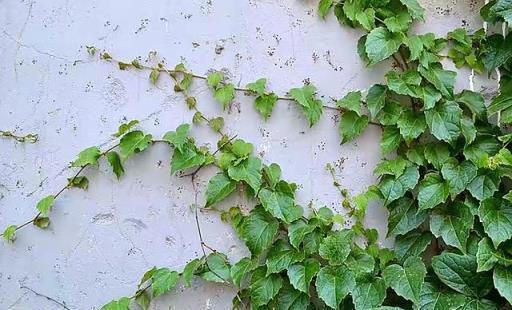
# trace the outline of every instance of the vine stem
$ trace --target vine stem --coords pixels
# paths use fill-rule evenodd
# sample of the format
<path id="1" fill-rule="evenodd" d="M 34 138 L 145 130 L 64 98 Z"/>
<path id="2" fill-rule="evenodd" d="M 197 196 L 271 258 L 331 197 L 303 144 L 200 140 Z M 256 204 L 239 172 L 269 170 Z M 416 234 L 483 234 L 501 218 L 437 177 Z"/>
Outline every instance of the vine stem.
<path id="1" fill-rule="evenodd" d="M 80 168 L 75 174 L 68 182 L 65 186 L 64 186 L 54 195 L 54 199 L 56 199 L 61 195 L 68 189 L 70 188 L 70 184 L 78 177 L 82 174 L 81 173 L 91 164 L 87 164 L 80 167 Z M 25 222 L 19 225 L 17 225 L 15 231 L 21 230 L 23 228 L 33 223 L 38 219 L 39 219 L 42 213 L 38 212 L 32 219 Z M 102 157 L 115 148 L 119 146 L 119 143 L 118 143 L 101 153 L 99 157 Z M 0 236 L 1 237 L 3 236 L 3 232 Z"/>
<path id="2" fill-rule="evenodd" d="M 208 77 L 201 75 L 197 74 L 190 71 L 182 70 L 169 69 L 165 67 L 152 67 L 145 65 L 139 63 L 137 69 L 141 69 L 150 71 L 157 70 L 158 72 L 167 73 L 174 81 L 177 85 L 178 81 L 174 75 L 179 73 L 188 75 L 194 78 L 206 81 Z M 114 62 L 114 63 L 127 65 L 130 66 L 134 66 L 128 63 L 112 58 L 109 54 L 109 58 L 101 58 L 107 61 Z M 330 105 L 322 104 L 322 107 L 328 110 L 343 112 L 342 108 Z M 234 91 L 242 92 L 248 94 L 255 94 L 253 91 L 247 88 L 239 87 L 234 87 Z M 281 101 L 296 101 L 296 100 L 286 95 L 277 95 L 277 99 Z M 375 126 L 382 127 L 382 125 L 378 123 L 370 121 L 369 124 Z M 201 118 L 206 121 L 210 124 L 211 120 L 209 120 L 201 115 Z M 401 62 L 397 61 L 402 70 L 402 71 L 406 71 L 403 68 Z M 192 108 L 197 112 L 199 112 L 196 107 Z"/>

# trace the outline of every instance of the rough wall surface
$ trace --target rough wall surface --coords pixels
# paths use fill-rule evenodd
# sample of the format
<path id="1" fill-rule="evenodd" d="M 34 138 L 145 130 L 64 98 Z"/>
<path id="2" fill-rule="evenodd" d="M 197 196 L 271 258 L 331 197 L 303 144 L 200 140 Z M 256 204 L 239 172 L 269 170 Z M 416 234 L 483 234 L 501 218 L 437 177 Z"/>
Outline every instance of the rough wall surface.
<path id="1" fill-rule="evenodd" d="M 155 51 L 170 64 L 184 61 L 189 69 L 202 74 L 213 68 L 226 70 L 236 84 L 242 85 L 266 76 L 272 89 L 281 94 L 308 79 L 317 86 L 325 101 L 340 97 L 352 89 L 363 88 L 382 80 L 389 63 L 366 69 L 355 52 L 360 32 L 340 26 L 332 16 L 323 22 L 316 14 L 316 0 L 164 0 L 146 1 L 0 0 L 0 129 L 14 129 L 16 133 L 35 132 L 41 137 L 37 144 L 22 144 L 6 139 L 0 139 L 0 226 L 22 222 L 34 215 L 34 205 L 42 197 L 54 192 L 64 185 L 71 171 L 65 168 L 80 150 L 93 145 L 107 145 L 120 122 L 127 119 L 140 119 L 145 130 L 158 136 L 193 118 L 180 96 L 173 93 L 170 81 L 162 77 L 157 88 L 150 85 L 146 73 L 121 71 L 107 63 L 90 59 L 85 50 L 85 44 L 107 50 L 117 58 L 129 60 Z M 88 191 L 69 190 L 57 201 L 50 228 L 44 231 L 31 227 L 20 232 L 14 245 L 0 244 L 0 309 L 96 309 L 109 300 L 132 293 L 142 273 L 154 265 L 181 269 L 187 261 L 201 254 L 191 206 L 194 201 L 190 181 L 169 175 L 170 149 L 158 145 L 126 162 L 126 175 L 118 182 L 106 166 L 84 173 L 92 181 Z M 267 123 L 254 110 L 250 99 L 240 94 L 227 114 L 211 97 L 204 83 L 197 82 L 192 89 L 201 109 L 209 116 L 225 116 L 228 132 L 252 142 L 266 163 L 279 162 L 286 179 L 300 184 L 298 199 L 303 204 L 326 205 L 342 213 L 341 200 L 324 168 L 327 162 L 334 163 L 339 179 L 354 195 L 376 180 L 371 172 L 379 159 L 379 129 L 369 127 L 356 142 L 340 146 L 335 113 L 326 110 L 320 123 L 310 129 L 296 105 L 280 102 Z M 480 28 L 481 24 L 477 13 L 482 1 L 454 0 L 423 0 L 428 15 L 426 24 L 416 27 L 419 32 L 432 31 L 442 35 L 454 27 Z M 225 287 L 197 281 L 192 288 L 181 288 L 156 302 L 153 309 L 229 309 L 233 291 Z M 200 217 L 206 242 L 229 255 L 234 260 L 248 253 L 228 225 L 221 222 L 216 214 L 201 213 Z M 386 212 L 375 205 L 368 216 L 367 224 L 385 233 Z M 208 128 L 195 126 L 192 132 L 200 143 L 214 146 L 217 137 Z M 201 193 L 214 171 L 208 170 L 199 175 Z M 228 204 L 248 205 L 243 195 L 237 195 Z M 462 72 L 458 87 L 467 87 L 467 72 Z"/>

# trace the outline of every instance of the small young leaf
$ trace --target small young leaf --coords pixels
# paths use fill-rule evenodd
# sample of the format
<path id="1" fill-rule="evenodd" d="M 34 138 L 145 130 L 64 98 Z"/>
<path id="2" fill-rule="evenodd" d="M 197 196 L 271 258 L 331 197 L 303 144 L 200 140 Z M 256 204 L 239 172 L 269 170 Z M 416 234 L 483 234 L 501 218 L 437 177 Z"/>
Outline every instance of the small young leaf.
<path id="1" fill-rule="evenodd" d="M 68 187 L 80 188 L 81 189 L 87 190 L 88 188 L 89 182 L 86 176 L 77 176 L 76 177 L 70 178 L 68 178 Z"/>
<path id="2" fill-rule="evenodd" d="M 226 109 L 233 100 L 235 96 L 235 91 L 234 86 L 231 82 L 222 86 L 218 87 L 214 90 L 214 97 L 222 106 L 224 110 Z"/>
<path id="3" fill-rule="evenodd" d="M 120 157 L 117 152 L 111 151 L 106 154 L 108 162 L 112 168 L 113 171 L 117 178 L 118 179 L 121 177 L 124 172 L 124 169 L 122 165 Z"/>
<path id="4" fill-rule="evenodd" d="M 273 110 L 274 106 L 278 99 L 277 95 L 273 94 L 275 93 L 272 93 L 268 94 L 262 94 L 257 97 L 256 98 L 254 103 L 255 107 L 255 108 L 264 118 L 266 120 L 270 117 Z"/>
<path id="5" fill-rule="evenodd" d="M 350 141 L 354 139 L 361 134 L 364 129 L 368 126 L 369 120 L 368 116 L 364 115 L 360 117 L 356 112 L 350 111 L 343 113 L 340 120 L 340 133 L 342 138 L 340 143 L 345 143 Z"/>
<path id="6" fill-rule="evenodd" d="M 17 226 L 15 225 L 9 225 L 3 232 L 2 234 L 4 239 L 7 243 L 12 243 L 15 241 L 16 235 Z"/>
<path id="7" fill-rule="evenodd" d="M 307 85 L 300 88 L 294 88 L 289 91 L 290 97 L 294 99 L 298 104 L 302 106 L 304 113 L 308 119 L 310 127 L 317 123 L 322 113 L 323 103 L 315 97 L 316 89 L 313 85 Z"/>
<path id="8" fill-rule="evenodd" d="M 255 93 L 259 95 L 263 95 L 265 93 L 266 87 L 266 79 L 264 78 L 262 78 L 252 83 L 247 84 L 246 88 Z"/>
<path id="9" fill-rule="evenodd" d="M 120 154 L 122 159 L 125 160 L 134 154 L 144 151 L 152 142 L 152 135 L 148 134 L 146 135 L 141 131 L 132 131 L 123 136 L 123 137 L 120 141 Z"/>
<path id="10" fill-rule="evenodd" d="M 219 71 L 215 71 L 207 76 L 207 82 L 209 86 L 215 89 L 223 82 L 224 78 L 224 73 L 223 73 Z"/>
<path id="11" fill-rule="evenodd" d="M 96 147 L 90 147 L 80 152 L 77 159 L 76 160 L 72 162 L 71 166 L 74 167 L 82 167 L 87 165 L 98 166 L 98 160 L 101 155 L 101 151 Z"/>
<path id="12" fill-rule="evenodd" d="M 362 116 L 361 115 L 362 96 L 360 91 L 352 91 L 354 92 L 350 92 L 341 99 L 337 101 L 336 105 L 341 108 L 349 111 L 353 111 L 357 113 L 358 116 Z"/>
<path id="13" fill-rule="evenodd" d="M 203 267 L 203 272 L 199 275 L 206 281 L 222 283 L 230 281 L 230 267 L 226 256 L 221 253 L 216 252 L 210 254 L 206 257 L 206 261 Z"/>
<path id="14" fill-rule="evenodd" d="M 167 268 L 160 268 L 155 271 L 151 278 L 152 283 L 151 286 L 153 298 L 155 298 L 171 290 L 176 285 L 178 281 L 179 275 L 176 271 L 172 271 Z"/>
<path id="15" fill-rule="evenodd" d="M 114 300 L 107 304 L 103 306 L 102 306 L 101 310 L 129 310 L 131 299 L 127 297 L 122 297 L 122 298 L 118 300 Z"/>
<path id="16" fill-rule="evenodd" d="M 187 263 L 182 273 L 182 277 L 185 284 L 185 286 L 190 287 L 192 280 L 193 277 L 196 272 L 204 263 L 205 262 L 201 259 L 194 259 Z"/>
<path id="17" fill-rule="evenodd" d="M 210 128 L 216 132 L 220 132 L 224 126 L 224 118 L 222 117 L 217 117 L 212 119 L 211 119 L 209 123 Z"/>
<path id="18" fill-rule="evenodd" d="M 39 201 L 36 207 L 37 209 L 41 214 L 41 216 L 46 217 L 50 214 L 49 213 L 52 209 L 55 199 L 53 195 L 50 195 L 44 198 Z"/>
<path id="19" fill-rule="evenodd" d="M 138 120 L 131 120 L 130 122 L 121 124 L 118 129 L 118 131 L 114 134 L 112 135 L 115 137 L 120 137 L 129 131 L 135 126 L 140 123 L 139 122 Z"/>
<path id="20" fill-rule="evenodd" d="M 170 131 L 165 134 L 163 138 L 163 139 L 167 141 L 177 149 L 180 151 L 183 151 L 183 147 L 188 141 L 188 135 L 190 127 L 190 125 L 188 124 L 182 124 L 177 127 L 175 131 Z"/>
<path id="21" fill-rule="evenodd" d="M 160 70 L 155 68 L 151 71 L 149 78 L 152 84 L 155 85 L 157 84 L 158 79 L 160 75 Z"/>
<path id="22" fill-rule="evenodd" d="M 320 0 L 318 7 L 318 12 L 320 17 L 325 18 L 327 15 L 329 11 L 334 4 L 334 1 L 332 0 Z"/>
<path id="23" fill-rule="evenodd" d="M 33 224 L 39 228 L 44 229 L 48 227 L 50 223 L 50 219 L 47 217 L 42 217 L 40 216 L 35 219 L 34 220 Z"/>

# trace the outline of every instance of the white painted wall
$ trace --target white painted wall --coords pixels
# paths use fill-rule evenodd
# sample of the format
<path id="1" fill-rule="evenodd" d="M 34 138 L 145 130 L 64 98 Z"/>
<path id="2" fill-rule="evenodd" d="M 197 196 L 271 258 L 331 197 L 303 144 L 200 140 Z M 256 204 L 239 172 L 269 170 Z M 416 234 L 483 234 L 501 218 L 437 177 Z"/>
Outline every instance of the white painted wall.
<path id="1" fill-rule="evenodd" d="M 83 46 L 92 45 L 107 50 L 117 58 L 129 60 L 155 50 L 171 64 L 184 61 L 191 70 L 202 74 L 211 69 L 227 69 L 234 83 L 242 85 L 261 77 L 267 77 L 271 88 L 281 94 L 308 79 L 317 86 L 325 101 L 340 97 L 350 90 L 364 88 L 381 80 L 390 64 L 366 69 L 355 52 L 360 32 L 340 26 L 331 15 L 324 23 L 316 14 L 316 0 L 158 0 L 152 1 L 0 0 L 0 129 L 11 129 L 20 134 L 35 131 L 41 139 L 37 144 L 20 144 L 8 139 L 0 139 L 0 228 L 32 218 L 37 200 L 61 188 L 72 171 L 67 166 L 80 150 L 93 145 L 108 145 L 112 134 L 124 119 L 140 119 L 145 130 L 159 136 L 192 118 L 180 95 L 173 94 L 170 81 L 162 79 L 157 88 L 151 86 L 145 73 L 119 71 L 110 64 L 90 59 Z M 85 173 L 92 183 L 88 191 L 69 190 L 57 201 L 50 229 L 43 231 L 30 227 L 19 232 L 16 244 L 0 244 L 0 309 L 60 309 L 64 308 L 41 295 L 46 295 L 64 304 L 70 309 L 97 309 L 108 300 L 133 293 L 142 272 L 155 265 L 181 269 L 187 261 L 201 254 L 190 205 L 194 202 L 189 181 L 169 176 L 169 148 L 158 145 L 126 162 L 126 174 L 119 183 L 106 166 Z M 298 200 L 305 205 L 311 201 L 317 206 L 326 205 L 341 212 L 341 200 L 324 169 L 325 163 L 334 162 L 340 179 L 353 195 L 375 181 L 371 171 L 379 159 L 379 130 L 371 127 L 355 142 L 340 147 L 335 114 L 327 110 L 319 124 L 310 130 L 301 112 L 294 104 L 280 102 L 266 124 L 254 110 L 250 99 L 238 96 L 229 114 L 223 112 L 201 82 L 192 87 L 201 108 L 209 116 L 225 116 L 228 132 L 254 143 L 266 162 L 278 162 L 283 169 L 285 178 L 300 184 Z M 450 0 L 424 0 L 428 15 L 427 24 L 417 27 L 419 31 L 432 31 L 442 34 L 455 27 L 477 28 L 481 25 L 477 12 L 483 1 Z M 220 285 L 207 284 L 197 281 L 193 288 L 180 288 L 154 305 L 153 309 L 228 309 L 234 292 Z M 234 260 L 247 253 L 229 226 L 221 222 L 216 214 L 200 214 L 207 243 L 226 253 Z M 385 224 L 386 211 L 376 207 L 371 209 L 366 223 L 382 230 Z M 217 137 L 204 127 L 194 127 L 193 134 L 199 142 L 214 145 Z M 200 174 L 202 188 L 214 173 L 213 168 Z M 244 196 L 232 198 L 231 203 L 245 205 Z M 458 86 L 467 87 L 466 71 Z"/>

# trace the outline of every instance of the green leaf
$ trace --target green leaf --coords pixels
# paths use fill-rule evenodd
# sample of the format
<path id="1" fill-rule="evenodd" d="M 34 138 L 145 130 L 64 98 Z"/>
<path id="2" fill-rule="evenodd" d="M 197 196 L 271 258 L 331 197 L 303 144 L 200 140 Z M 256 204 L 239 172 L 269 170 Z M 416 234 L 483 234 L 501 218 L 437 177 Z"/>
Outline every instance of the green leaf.
<path id="1" fill-rule="evenodd" d="M 333 0 L 320 0 L 318 7 L 318 12 L 320 17 L 325 18 L 329 11 L 333 5 L 334 4 Z"/>
<path id="2" fill-rule="evenodd" d="M 304 254 L 302 251 L 298 251 L 291 247 L 286 241 L 280 239 L 272 246 L 267 255 L 266 263 L 267 269 L 267 275 L 274 273 L 279 273 L 282 271 L 287 269 L 290 265 L 303 260 L 304 258 Z"/>
<path id="3" fill-rule="evenodd" d="M 466 252 L 466 243 L 470 235 L 470 231 L 473 227 L 474 217 L 469 207 L 460 202 L 456 202 L 448 206 L 433 211 L 430 221 L 430 228 L 432 232 L 437 238 L 442 237 L 445 243 L 451 246 L 453 246 L 459 249 L 464 253 Z"/>
<path id="4" fill-rule="evenodd" d="M 139 122 L 138 120 L 131 120 L 130 122 L 121 124 L 118 129 L 117 133 L 113 134 L 114 137 L 120 137 L 122 136 L 129 131 L 135 126 L 140 123 Z"/>
<path id="5" fill-rule="evenodd" d="M 183 282 L 184 282 L 186 287 L 190 287 L 192 280 L 192 279 L 196 272 L 204 263 L 205 262 L 201 259 L 194 259 L 187 263 L 182 273 Z"/>
<path id="6" fill-rule="evenodd" d="M 234 86 L 231 82 L 222 86 L 218 87 L 214 90 L 214 97 L 222 106 L 224 110 L 226 109 L 233 100 L 235 96 L 235 91 Z"/>
<path id="7" fill-rule="evenodd" d="M 427 232 L 423 233 L 415 232 L 411 232 L 403 236 L 397 236 L 395 243 L 395 250 L 396 256 L 399 262 L 404 262 L 407 258 L 416 256 L 420 256 L 430 244 L 432 239 L 431 234 Z"/>
<path id="8" fill-rule="evenodd" d="M 420 74 L 416 71 L 408 71 L 401 74 L 394 71 L 389 71 L 386 75 L 387 80 L 389 89 L 398 94 L 403 95 L 420 98 L 419 93 L 421 88 L 420 86 L 422 79 Z"/>
<path id="9" fill-rule="evenodd" d="M 384 279 L 377 277 L 372 278 L 368 278 L 356 279 L 356 285 L 352 293 L 352 299 L 356 310 L 364 310 L 376 308 L 380 306 L 383 302 L 386 296 L 386 285 Z"/>
<path id="10" fill-rule="evenodd" d="M 242 284 L 242 282 L 256 266 L 256 264 L 248 257 L 244 257 L 239 261 L 231 267 L 230 274 L 234 284 L 239 288 L 241 288 Z"/>
<path id="11" fill-rule="evenodd" d="M 207 187 L 206 194 L 206 203 L 205 207 L 209 207 L 221 201 L 230 195 L 236 188 L 236 182 L 232 180 L 224 173 L 220 172 L 210 179 Z"/>
<path id="12" fill-rule="evenodd" d="M 129 306 L 131 301 L 131 299 L 127 297 L 122 297 L 122 298 L 118 300 L 114 300 L 103 306 L 102 306 L 101 310 L 129 310 Z"/>
<path id="13" fill-rule="evenodd" d="M 441 170 L 443 178 L 447 181 L 452 199 L 465 190 L 470 183 L 477 175 L 477 167 L 469 161 L 464 161 L 460 164 L 454 159 L 447 162 L 443 165 Z"/>
<path id="14" fill-rule="evenodd" d="M 423 285 L 420 297 L 420 301 L 418 306 L 418 310 L 434 310 L 457 309 L 461 309 L 460 307 L 465 303 L 466 296 L 450 292 L 446 292 L 441 290 L 437 288 L 429 282 L 425 282 Z"/>
<path id="15" fill-rule="evenodd" d="M 509 202 L 502 199 L 494 198 L 489 198 L 482 201 L 479 208 L 478 214 L 486 232 L 494 243 L 495 247 L 497 247 L 503 242 L 512 238 L 512 206 Z"/>
<path id="16" fill-rule="evenodd" d="M 315 228 L 315 226 L 314 225 L 306 224 L 303 220 L 299 220 L 292 223 L 291 224 L 288 229 L 288 235 L 290 243 L 290 244 L 296 248 L 299 248 L 299 246 L 302 242 L 307 234 L 311 233 Z"/>
<path id="17" fill-rule="evenodd" d="M 338 100 L 336 104 L 339 108 L 347 110 L 356 112 L 358 116 L 362 116 L 361 115 L 362 96 L 360 91 L 354 91 L 346 94 L 342 99 Z"/>
<path id="18" fill-rule="evenodd" d="M 188 124 L 182 124 L 177 127 L 175 131 L 170 131 L 165 134 L 163 138 L 163 139 L 167 141 L 173 146 L 181 152 L 183 152 L 183 147 L 184 149 L 185 144 L 187 144 L 189 140 L 188 133 L 189 133 L 190 125 Z"/>
<path id="19" fill-rule="evenodd" d="M 466 141 L 466 145 L 468 145 L 476 140 L 477 130 L 473 121 L 469 118 L 465 116 L 463 116 L 460 121 L 460 125 L 461 131 Z"/>
<path id="20" fill-rule="evenodd" d="M 177 171 L 181 171 L 200 166 L 206 162 L 206 156 L 198 152 L 197 148 L 192 143 L 186 143 L 183 148 L 183 153 L 177 149 L 175 149 L 171 159 L 171 174 L 175 174 Z"/>
<path id="21" fill-rule="evenodd" d="M 482 159 L 483 159 L 496 154 L 501 149 L 501 145 L 495 137 L 489 136 L 481 136 L 476 138 L 474 142 L 464 148 L 463 155 L 464 153 L 465 158 L 469 160 L 479 167 L 482 167 Z"/>
<path id="22" fill-rule="evenodd" d="M 320 264 L 317 260 L 313 258 L 308 258 L 304 262 L 295 264 L 288 268 L 287 273 L 290 282 L 294 288 L 305 293 L 309 295 L 309 290 L 311 282 L 320 269 Z"/>
<path id="23" fill-rule="evenodd" d="M 423 283 L 426 273 L 426 268 L 420 257 L 410 257 L 404 262 L 403 267 L 395 264 L 389 266 L 384 269 L 382 274 L 387 285 L 391 287 L 398 295 L 415 303 L 419 303 Z"/>
<path id="24" fill-rule="evenodd" d="M 117 178 L 118 179 L 121 177 L 124 172 L 124 169 L 122 165 L 120 156 L 117 152 L 111 151 L 106 154 L 107 159 L 113 171 Z"/>
<path id="25" fill-rule="evenodd" d="M 388 228 L 387 237 L 392 236 L 403 235 L 417 228 L 426 220 L 427 216 L 427 211 L 423 210 L 418 210 L 417 206 L 414 200 L 407 197 L 402 197 L 397 200 L 393 202 L 387 207 L 389 211 L 388 224 Z"/>
<path id="26" fill-rule="evenodd" d="M 252 254 L 257 255 L 268 248 L 273 243 L 274 239 L 278 232 L 279 224 L 277 220 L 263 209 L 263 207 L 259 206 L 254 208 L 248 216 L 244 218 L 241 231 L 242 237 Z"/>
<path id="27" fill-rule="evenodd" d="M 236 181 L 243 181 L 246 183 L 256 192 L 260 189 L 261 183 L 261 171 L 262 167 L 260 159 L 251 155 L 250 157 L 244 160 L 237 165 L 228 168 L 228 174 L 230 178 Z"/>
<path id="28" fill-rule="evenodd" d="M 374 27 L 375 29 L 375 10 L 372 8 L 368 8 L 363 11 L 357 13 L 356 15 L 356 19 L 359 24 L 366 30 L 371 31 Z"/>
<path id="29" fill-rule="evenodd" d="M 498 310 L 498 309 L 495 303 L 489 300 L 485 299 L 475 299 L 468 297 L 466 300 L 465 304 L 459 309 L 464 310 Z"/>
<path id="30" fill-rule="evenodd" d="M 174 287 L 175 287 L 178 281 L 179 275 L 176 271 L 172 271 L 167 268 L 160 268 L 155 271 L 151 278 L 152 282 L 151 286 L 153 298 L 155 298 L 170 291 Z"/>
<path id="31" fill-rule="evenodd" d="M 463 90 L 456 98 L 457 102 L 460 102 L 466 105 L 466 106 L 478 119 L 482 120 L 486 120 L 486 109 L 484 100 L 483 96 L 479 93 L 474 92 L 467 90 Z"/>
<path id="32" fill-rule="evenodd" d="M 7 228 L 3 231 L 2 235 L 4 239 L 7 243 L 13 243 L 15 240 L 16 236 L 17 226 L 15 225 L 10 225 L 6 227 Z"/>
<path id="33" fill-rule="evenodd" d="M 387 94 L 387 88 L 385 85 L 375 84 L 368 91 L 366 98 L 366 104 L 370 113 L 372 117 L 376 117 L 380 110 L 385 106 Z"/>
<path id="34" fill-rule="evenodd" d="M 512 304 L 512 269 L 509 267 L 497 266 L 494 271 L 493 275 L 494 285 L 502 297 L 503 296 L 507 300 L 509 304 Z"/>
<path id="35" fill-rule="evenodd" d="M 425 11 L 421 6 L 416 0 L 400 0 L 400 2 L 406 6 L 413 19 L 416 19 L 423 20 L 424 16 L 424 11 Z"/>
<path id="36" fill-rule="evenodd" d="M 413 111 L 408 110 L 402 113 L 400 117 L 397 121 L 397 125 L 404 140 L 408 143 L 417 138 L 425 131 L 426 127 L 425 117 L 422 115 L 415 115 Z"/>
<path id="37" fill-rule="evenodd" d="M 477 175 L 469 184 L 467 188 L 472 195 L 474 197 L 481 201 L 486 199 L 492 197 L 494 193 L 498 190 L 501 180 L 499 176 L 496 172 L 492 171 L 487 171 L 479 171 Z"/>
<path id="38" fill-rule="evenodd" d="M 369 120 L 368 116 L 364 115 L 360 117 L 356 112 L 350 111 L 345 112 L 341 115 L 340 124 L 340 131 L 342 139 L 342 143 L 348 142 L 352 140 L 361 134 L 364 129 L 368 126 Z"/>
<path id="39" fill-rule="evenodd" d="M 272 164 L 268 166 L 264 166 L 263 171 L 263 178 L 270 188 L 275 189 L 276 186 L 280 180 L 281 176 L 281 170 L 280 166 L 274 163 L 272 163 Z"/>
<path id="40" fill-rule="evenodd" d="M 447 102 L 445 103 L 439 104 L 435 107 L 429 110 L 425 111 L 425 119 L 432 133 L 437 139 L 449 142 L 456 140 L 461 135 L 460 124 L 459 126 L 462 114 L 462 111 L 456 103 L 452 102 Z"/>
<path id="41" fill-rule="evenodd" d="M 395 177 L 398 177 L 402 175 L 405 169 L 410 163 L 406 160 L 401 157 L 397 157 L 397 158 L 390 160 L 384 160 L 379 163 L 373 171 L 374 175 L 378 176 L 387 175 L 391 175 Z"/>
<path id="42" fill-rule="evenodd" d="M 448 161 L 450 157 L 450 152 L 449 147 L 446 143 L 438 142 L 436 143 L 432 143 L 426 144 L 423 151 L 424 158 L 437 169 L 440 170 L 444 164 Z"/>
<path id="43" fill-rule="evenodd" d="M 273 93 L 269 93 L 271 94 L 262 94 L 257 97 L 254 102 L 255 108 L 264 118 L 266 120 L 270 117 L 273 110 L 274 106 L 278 99 L 278 96 Z"/>
<path id="44" fill-rule="evenodd" d="M 485 41 L 485 46 L 482 57 L 482 61 L 486 70 L 490 72 L 498 68 L 507 63 L 508 60 L 512 57 L 512 53 L 511 49 L 512 45 L 512 39 L 509 35 L 505 38 L 500 34 L 495 34 L 487 37 Z"/>
<path id="45" fill-rule="evenodd" d="M 392 125 L 396 125 L 397 122 L 400 117 L 401 114 L 404 110 L 402 106 L 398 102 L 394 101 L 389 101 L 391 102 L 387 102 L 383 109 L 378 113 L 377 118 L 381 124 L 385 126 Z"/>
<path id="46" fill-rule="evenodd" d="M 121 157 L 125 160 L 134 154 L 144 151 L 152 142 L 152 135 L 148 134 L 146 135 L 141 131 L 132 131 L 123 136 L 123 137 L 120 141 L 120 153 Z"/>
<path id="47" fill-rule="evenodd" d="M 321 243 L 319 249 L 319 255 L 324 259 L 328 261 L 332 265 L 338 265 L 343 264 L 349 255 L 351 251 L 351 247 L 353 242 L 354 236 L 354 232 L 350 230 L 345 229 L 340 231 L 335 232 L 331 235 L 327 236 Z"/>
<path id="48" fill-rule="evenodd" d="M 74 167 L 81 167 L 85 166 L 90 165 L 97 167 L 98 165 L 98 159 L 99 159 L 101 155 L 101 151 L 96 147 L 90 147 L 80 152 L 77 159 L 76 160 L 72 162 L 71 166 Z"/>
<path id="49" fill-rule="evenodd" d="M 417 144 L 412 146 L 411 146 L 407 149 L 406 156 L 408 160 L 420 166 L 426 165 L 426 160 L 425 155 L 426 151 L 425 149 L 425 145 L 421 144 Z M 442 148 L 438 150 L 441 152 Z M 436 158 L 438 157 L 434 157 L 432 158 Z M 448 153 L 449 155 L 449 150 Z"/>
<path id="50" fill-rule="evenodd" d="M 272 309 L 279 310 L 307 310 L 310 304 L 310 300 L 308 295 L 294 289 L 291 286 L 287 285 L 281 289 L 276 297 L 273 301 L 274 301 Z"/>
<path id="51" fill-rule="evenodd" d="M 287 223 L 290 223 L 298 219 L 302 216 L 303 212 L 302 208 L 295 205 L 294 199 L 293 195 L 279 191 L 272 191 L 264 188 L 258 193 L 258 197 L 266 211 L 270 212 L 275 217 L 282 220 Z"/>
<path id="52" fill-rule="evenodd" d="M 136 303 L 144 310 L 148 310 L 151 302 L 151 296 L 148 291 L 143 291 L 141 292 L 137 292 L 135 298 Z"/>
<path id="53" fill-rule="evenodd" d="M 511 24 L 512 24 L 512 2 L 509 0 L 497 0 L 495 4 L 491 7 L 491 12 L 498 16 L 502 17 L 505 22 Z"/>
<path id="54" fill-rule="evenodd" d="M 445 202 L 448 197 L 449 193 L 449 188 L 448 184 L 444 182 L 440 176 L 436 173 L 430 173 L 425 175 L 424 179 L 420 182 L 419 187 L 418 200 L 419 206 L 419 210 L 431 209 L 435 207 L 441 203 Z"/>
<path id="55" fill-rule="evenodd" d="M 290 97 L 294 99 L 298 104 L 302 106 L 304 113 L 308 119 L 310 127 L 317 123 L 320 118 L 322 111 L 323 106 L 322 101 L 315 98 L 316 88 L 312 85 L 307 85 L 300 88 L 294 88 L 289 90 Z"/>
<path id="56" fill-rule="evenodd" d="M 458 292 L 471 296 L 478 297 L 486 296 L 492 287 L 492 281 L 487 274 L 477 273 L 477 264 L 475 256 L 465 255 L 461 255 L 445 251 L 441 254 L 432 258 L 432 266 L 435 273 L 444 284 Z"/>
<path id="57" fill-rule="evenodd" d="M 36 208 L 41 214 L 41 216 L 46 217 L 48 217 L 49 213 L 52 209 L 54 204 L 55 198 L 53 195 L 49 195 L 42 199 L 38 202 Z"/>
<path id="58" fill-rule="evenodd" d="M 402 11 L 397 13 L 397 15 L 389 17 L 385 19 L 384 18 L 384 23 L 388 29 L 392 32 L 396 33 L 405 32 L 407 31 L 412 21 L 411 16 L 406 12 Z"/>
<path id="59" fill-rule="evenodd" d="M 50 221 L 48 217 L 44 217 L 38 216 L 38 217 L 34 219 L 33 224 L 39 228 L 43 229 L 47 228 L 50 224 Z"/>
<path id="60" fill-rule="evenodd" d="M 499 260 L 496 251 L 494 250 L 492 242 L 489 238 L 485 237 L 478 243 L 478 248 L 476 256 L 477 262 L 477 272 L 488 271 L 492 269 L 496 264 Z"/>
<path id="61" fill-rule="evenodd" d="M 369 59 L 371 65 L 375 64 L 389 57 L 396 52 L 397 52 L 403 40 L 403 34 L 399 33 L 393 33 L 389 31 L 383 27 L 377 27 L 370 32 L 367 37 L 365 45 L 365 49 Z"/>
<path id="62" fill-rule="evenodd" d="M 227 257 L 223 253 L 215 252 L 210 254 L 206 257 L 206 261 L 203 267 L 203 272 L 199 275 L 207 281 L 214 282 L 222 283 L 229 282 L 230 278 L 230 268 Z"/>
<path id="63" fill-rule="evenodd" d="M 263 95 L 265 93 L 266 87 L 266 82 L 267 82 L 265 78 L 261 78 L 256 81 L 252 83 L 247 84 L 246 88 L 255 93 L 259 95 Z"/>
<path id="64" fill-rule="evenodd" d="M 76 177 L 68 178 L 68 187 L 73 188 L 78 188 L 82 189 L 87 190 L 89 185 L 89 180 L 84 176 L 74 176 Z"/>
<path id="65" fill-rule="evenodd" d="M 253 273 L 250 287 L 251 303 L 254 307 L 259 307 L 267 304 L 276 296 L 283 285 L 283 281 L 280 275 L 276 274 L 272 274 L 266 277 L 266 271 L 264 267 L 260 267 Z"/>
<path id="66" fill-rule="evenodd" d="M 384 155 L 394 151 L 398 148 L 400 144 L 401 138 L 400 132 L 398 128 L 393 126 L 385 126 L 382 132 L 382 136 L 380 144 L 382 154 Z"/>
<path id="67" fill-rule="evenodd" d="M 223 82 L 224 78 L 224 73 L 219 71 L 215 71 L 207 75 L 207 82 L 210 87 L 215 88 L 218 86 Z"/>
<path id="68" fill-rule="evenodd" d="M 414 188 L 418 182 L 419 178 L 419 173 L 418 166 L 413 165 L 405 169 L 404 173 L 399 177 L 395 179 L 395 178 L 388 176 L 384 177 L 379 187 L 381 193 L 386 203 L 387 204 L 405 195 L 406 191 Z"/>
<path id="69" fill-rule="evenodd" d="M 443 69 L 441 64 L 434 64 L 426 68 L 420 65 L 418 68 L 418 72 L 436 88 L 436 89 L 440 91 L 442 95 L 446 98 L 453 98 L 453 92 L 456 76 L 456 72 Z"/>
<path id="70" fill-rule="evenodd" d="M 317 273 L 316 284 L 317 295 L 324 301 L 326 305 L 333 309 L 337 309 L 341 302 L 350 292 L 352 292 L 355 286 L 355 281 L 351 271 L 347 267 L 341 266 L 328 266 L 323 268 Z"/>

